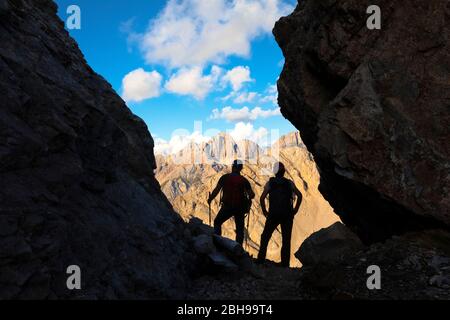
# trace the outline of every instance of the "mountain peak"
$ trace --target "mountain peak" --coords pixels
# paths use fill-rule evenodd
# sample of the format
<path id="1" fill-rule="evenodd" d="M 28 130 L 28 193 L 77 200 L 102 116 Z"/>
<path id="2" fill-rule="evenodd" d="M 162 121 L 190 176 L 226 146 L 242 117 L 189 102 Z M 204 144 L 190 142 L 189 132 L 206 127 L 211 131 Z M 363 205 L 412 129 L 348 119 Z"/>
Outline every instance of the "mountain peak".
<path id="1" fill-rule="evenodd" d="M 280 137 L 276 143 L 275 142 L 274 146 L 279 146 L 277 147 L 282 148 L 297 147 L 306 148 L 304 144 L 300 135 L 299 131 L 294 131 Z"/>
<path id="2" fill-rule="evenodd" d="M 192 141 L 181 150 L 169 157 L 179 164 L 196 164 L 217 163 L 225 165 L 231 164 L 234 160 L 238 159 L 250 162 L 257 162 L 260 157 L 266 153 L 271 154 L 273 150 L 295 147 L 305 148 L 299 132 L 291 132 L 279 138 L 273 145 L 263 149 L 259 144 L 249 139 L 236 140 L 232 135 L 226 132 L 221 132 L 216 135 L 211 137 L 209 141 L 200 143 Z"/>

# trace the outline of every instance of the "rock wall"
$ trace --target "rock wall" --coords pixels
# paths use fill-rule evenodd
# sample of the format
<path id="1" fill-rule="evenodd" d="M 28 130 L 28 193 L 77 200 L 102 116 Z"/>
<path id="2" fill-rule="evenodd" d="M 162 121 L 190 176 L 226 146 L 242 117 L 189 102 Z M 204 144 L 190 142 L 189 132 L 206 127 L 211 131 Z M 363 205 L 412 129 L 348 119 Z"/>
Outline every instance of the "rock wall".
<path id="1" fill-rule="evenodd" d="M 133 115 L 109 84 L 89 67 L 76 44 L 64 29 L 64 23 L 56 16 L 57 6 L 50 0 L 1 0 L 0 5 L 0 179 L 0 299 L 83 298 L 161 298 L 181 297 L 186 283 L 184 252 L 185 246 L 183 223 L 163 195 L 153 174 L 155 163 L 153 152 L 153 141 L 144 122 Z M 77 265 L 81 268 L 82 290 L 69 291 L 66 286 L 68 265 Z"/>
<path id="2" fill-rule="evenodd" d="M 448 1 L 438 0 L 386 1 L 326 0 L 322 1 L 302 0 L 291 15 L 280 19 L 273 32 L 287 60 L 278 84 L 280 105 L 283 114 L 300 130 L 303 139 L 321 169 L 321 191 L 345 223 L 349 226 L 366 242 L 381 240 L 393 234 L 434 226 L 448 226 L 450 222 L 450 75 L 450 5 Z M 379 5 L 382 11 L 382 30 L 368 30 L 366 9 L 373 4 Z"/>

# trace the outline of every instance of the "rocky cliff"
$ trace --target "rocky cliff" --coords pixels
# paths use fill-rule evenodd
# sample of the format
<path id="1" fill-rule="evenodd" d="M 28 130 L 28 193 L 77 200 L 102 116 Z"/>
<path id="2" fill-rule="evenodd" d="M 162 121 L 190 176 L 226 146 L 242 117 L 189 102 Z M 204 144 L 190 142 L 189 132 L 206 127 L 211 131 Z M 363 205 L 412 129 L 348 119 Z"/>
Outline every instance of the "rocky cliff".
<path id="1" fill-rule="evenodd" d="M 292 238 L 292 245 L 291 266 L 300 266 L 300 262 L 293 256 L 295 252 L 306 238 L 315 232 L 330 225 L 339 220 L 328 203 L 323 198 L 318 189 L 320 177 L 311 154 L 305 148 L 298 132 L 294 132 L 280 138 L 271 148 L 265 150 L 253 142 L 244 140 L 235 142 L 231 136 L 223 133 L 214 137 L 207 143 L 200 145 L 193 143 L 177 154 L 165 157 L 157 155 L 157 165 L 156 176 L 161 184 L 162 189 L 175 208 L 186 221 L 190 220 L 192 216 L 202 219 L 205 223 L 209 223 L 207 198 L 209 193 L 214 189 L 221 175 L 232 171 L 230 165 L 235 158 L 245 159 L 245 166 L 242 174 L 248 178 L 256 194 L 250 214 L 250 221 L 246 231 L 248 235 L 248 246 L 244 247 L 255 257 L 259 250 L 260 239 L 265 223 L 265 218 L 262 213 L 259 203 L 259 198 L 266 183 L 273 174 L 272 170 L 273 166 L 277 161 L 281 161 L 286 165 L 288 178 L 292 179 L 302 193 L 304 197 L 300 211 L 295 219 Z M 280 262 L 281 234 L 278 229 L 274 234 L 268 248 L 268 258 L 276 262 Z M 225 236 L 235 240 L 235 228 L 234 221 L 230 220 L 224 224 L 223 232 Z M 212 205 L 212 220 L 216 215 L 219 209 L 219 198 Z"/>
<path id="2" fill-rule="evenodd" d="M 421 1 L 342 1 L 328 0 L 320 1 L 302 0 L 290 16 L 282 18 L 275 26 L 274 33 L 287 61 L 278 83 L 281 111 L 300 131 L 306 145 L 315 158 L 321 171 L 321 191 L 345 223 L 367 242 L 382 240 L 396 233 L 437 226 L 444 227 L 450 225 L 450 111 L 450 46 L 450 7 L 448 1 L 439 0 Z M 380 6 L 382 14 L 382 30 L 368 30 L 366 9 L 374 3 Z"/>
<path id="3" fill-rule="evenodd" d="M 49 0 L 1 0 L 0 5 L 0 182 L 0 298 L 152 298 L 179 297 L 186 285 L 184 252 L 185 248 L 183 223 L 161 192 L 153 174 L 155 163 L 153 152 L 153 141 L 143 121 L 133 115 L 107 82 L 89 67 L 77 46 L 64 29 L 64 23 L 57 17 L 55 4 Z M 81 267 L 82 290 L 69 291 L 66 286 L 66 268 L 72 264 Z"/>

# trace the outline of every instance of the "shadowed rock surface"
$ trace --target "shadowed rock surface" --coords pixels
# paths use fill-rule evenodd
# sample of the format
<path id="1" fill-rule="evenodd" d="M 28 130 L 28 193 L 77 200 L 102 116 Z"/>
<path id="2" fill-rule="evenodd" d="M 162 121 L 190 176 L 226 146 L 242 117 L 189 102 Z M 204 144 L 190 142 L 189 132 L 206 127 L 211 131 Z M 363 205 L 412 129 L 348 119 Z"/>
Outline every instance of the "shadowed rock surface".
<path id="1" fill-rule="evenodd" d="M 40 299 L 45 298 L 155 298 L 180 297 L 188 280 L 185 271 L 185 258 L 184 224 L 163 195 L 153 175 L 155 164 L 153 153 L 153 141 L 143 121 L 132 114 L 108 83 L 88 66 L 76 43 L 70 38 L 56 12 L 56 6 L 52 1 L 4 0 L 0 2 L 0 95 L 2 99 L 0 110 L 0 272 L 0 298 Z M 82 272 L 82 290 L 70 292 L 66 287 L 66 268 L 71 265 L 79 265 Z"/>
<path id="2" fill-rule="evenodd" d="M 439 0 L 421 1 L 362 1 L 309 0 L 301 2 L 290 16 L 280 19 L 273 31 L 286 59 L 284 69 L 278 83 L 279 101 L 283 115 L 298 128 L 307 147 L 314 156 L 321 171 L 321 191 L 345 224 L 351 227 L 366 243 L 385 239 L 393 234 L 419 229 L 450 224 L 450 111 L 450 46 L 450 7 L 448 1 Z M 382 11 L 382 30 L 368 30 L 366 8 L 377 3 Z"/>
<path id="3" fill-rule="evenodd" d="M 438 230 L 429 230 L 400 236 L 396 236 L 382 243 L 378 243 L 358 251 L 342 260 L 330 264 L 324 263 L 318 265 L 306 266 L 301 269 L 290 269 L 282 268 L 272 262 L 261 265 L 254 265 L 252 272 L 231 274 L 203 274 L 195 280 L 188 296 L 189 299 L 251 299 L 277 300 L 281 299 L 324 300 L 355 300 L 368 299 L 375 300 L 408 299 L 417 300 L 450 299 L 450 239 L 448 233 Z M 367 268 L 373 265 L 380 266 L 381 276 L 381 290 L 369 290 L 367 286 L 368 275 Z M 318 246 L 317 251 L 323 250 Z"/>
<path id="4" fill-rule="evenodd" d="M 309 237 L 304 241 L 295 255 L 301 262 L 305 266 L 312 266 L 322 264 L 336 264 L 343 260 L 349 256 L 362 250 L 364 247 L 359 238 L 344 225 L 338 222 L 331 226 L 320 230 Z"/>

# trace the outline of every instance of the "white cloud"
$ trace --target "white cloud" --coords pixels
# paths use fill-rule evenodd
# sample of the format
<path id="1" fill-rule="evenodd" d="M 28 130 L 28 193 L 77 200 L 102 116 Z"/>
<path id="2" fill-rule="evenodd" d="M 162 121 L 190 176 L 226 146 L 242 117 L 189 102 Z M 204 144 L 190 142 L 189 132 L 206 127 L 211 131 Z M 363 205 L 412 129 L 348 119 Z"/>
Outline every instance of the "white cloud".
<path id="1" fill-rule="evenodd" d="M 119 27 L 119 31 L 122 33 L 130 35 L 133 33 L 134 26 L 136 18 L 137 17 L 133 17 L 129 19 L 120 23 Z"/>
<path id="2" fill-rule="evenodd" d="M 229 94 L 221 98 L 220 99 L 225 102 L 226 101 L 233 100 L 234 103 L 238 104 L 249 103 L 253 102 L 262 95 L 256 92 L 250 92 L 244 91 L 246 92 L 231 91 Z"/>
<path id="3" fill-rule="evenodd" d="M 270 103 L 274 105 L 278 105 L 278 95 L 269 95 L 265 96 L 260 99 L 260 103 Z"/>
<path id="4" fill-rule="evenodd" d="M 247 106 L 240 109 L 235 109 L 229 106 L 221 109 L 223 110 L 214 109 L 210 118 L 210 119 L 214 120 L 223 119 L 229 122 L 240 122 L 244 121 L 248 122 L 250 121 L 254 121 L 260 118 L 267 118 L 280 115 L 280 110 L 281 109 L 277 108 L 266 110 L 259 107 L 256 107 L 250 110 Z"/>
<path id="5" fill-rule="evenodd" d="M 235 92 L 233 91 L 231 92 L 227 95 L 221 98 L 220 99 L 225 102 L 226 101 L 227 101 L 233 98 L 236 98 L 238 94 L 238 92 Z"/>
<path id="6" fill-rule="evenodd" d="M 213 66 L 209 75 L 203 75 L 203 71 L 201 67 L 182 68 L 172 75 L 170 79 L 166 82 L 165 87 L 169 92 L 175 93 L 181 95 L 191 95 L 200 100 L 205 98 L 207 94 L 211 91 L 219 80 L 220 76 L 223 72 L 221 68 Z"/>
<path id="7" fill-rule="evenodd" d="M 134 17 L 122 22 L 119 26 L 119 31 L 127 36 L 127 49 L 129 53 L 133 52 L 134 44 L 139 42 L 140 36 L 140 35 L 133 31 L 135 26 L 136 17 Z"/>
<path id="8" fill-rule="evenodd" d="M 291 12 L 294 8 L 280 0 L 241 0 L 237 1 L 221 0 L 169 0 L 166 6 L 156 19 L 152 20 L 147 31 L 139 36 L 139 44 L 148 63 L 163 63 L 174 68 L 189 66 L 203 66 L 210 62 L 218 64 L 225 62 L 226 58 L 233 55 L 241 57 L 249 57 L 251 49 L 251 41 L 259 36 L 271 33 L 274 23 L 281 17 Z"/>
<path id="9" fill-rule="evenodd" d="M 228 133 L 232 136 L 235 141 L 250 140 L 259 144 L 264 145 L 270 132 L 266 128 L 262 127 L 256 128 L 250 123 L 239 122 L 235 125 L 234 129 L 230 130 Z"/>
<path id="10" fill-rule="evenodd" d="M 155 138 L 155 146 L 154 150 L 155 154 L 161 154 L 166 155 L 171 154 L 175 154 L 177 153 L 186 147 L 191 143 L 195 143 L 199 144 L 204 143 L 210 141 L 211 137 L 203 135 L 200 131 L 195 131 L 191 134 L 178 134 L 174 133 L 169 141 L 159 138 Z"/>
<path id="11" fill-rule="evenodd" d="M 266 95 L 264 96 L 260 99 L 260 103 L 270 103 L 274 105 L 278 105 L 278 92 L 277 85 L 270 85 L 266 90 Z"/>
<path id="12" fill-rule="evenodd" d="M 125 101 L 129 102 L 133 101 L 136 102 L 140 102 L 150 98 L 159 97 L 162 79 L 162 75 L 155 71 L 149 72 L 144 71 L 144 69 L 140 68 L 129 73 L 123 78 L 122 83 L 122 89 L 123 91 L 122 96 Z"/>
<path id="13" fill-rule="evenodd" d="M 240 94 L 232 101 L 235 103 L 241 104 L 244 103 L 249 103 L 254 101 L 259 95 L 258 93 L 254 92 L 245 92 Z"/>
<path id="14" fill-rule="evenodd" d="M 229 83 L 234 91 L 238 91 L 243 87 L 244 83 L 255 81 L 251 78 L 250 72 L 250 68 L 246 66 L 247 67 L 241 66 L 237 66 L 230 70 L 223 76 L 222 81 L 224 83 Z"/>
<path id="15" fill-rule="evenodd" d="M 221 98 L 222 101 L 227 101 L 231 100 L 237 104 L 249 103 L 258 102 L 261 104 L 265 104 L 269 103 L 275 106 L 278 106 L 278 93 L 277 86 L 275 83 L 274 85 L 270 85 L 265 89 L 263 93 L 242 91 L 232 91 L 227 95 Z"/>
<path id="16" fill-rule="evenodd" d="M 154 153 L 157 155 L 167 155 L 171 153 L 171 147 L 169 142 L 163 139 L 159 138 L 155 138 L 154 141 L 155 144 L 154 149 Z"/>
<path id="17" fill-rule="evenodd" d="M 176 154 L 192 143 L 200 144 L 210 142 L 212 137 L 205 133 L 205 135 L 199 131 L 194 131 L 193 133 L 183 132 L 179 133 L 175 132 L 174 133 L 169 141 L 159 138 L 155 138 L 155 144 L 154 151 L 158 156 L 159 154 L 163 155 Z M 235 124 L 234 128 L 227 130 L 227 133 L 237 142 L 244 140 L 250 140 L 264 147 L 270 143 L 269 138 L 269 130 L 263 127 L 256 128 L 250 123 L 239 122 Z M 220 132 L 217 130 L 212 130 L 215 132 L 213 136 Z"/>
<path id="18" fill-rule="evenodd" d="M 278 94 L 278 89 L 276 84 L 272 85 L 269 85 L 268 89 L 267 87 L 267 92 L 271 94 Z"/>

